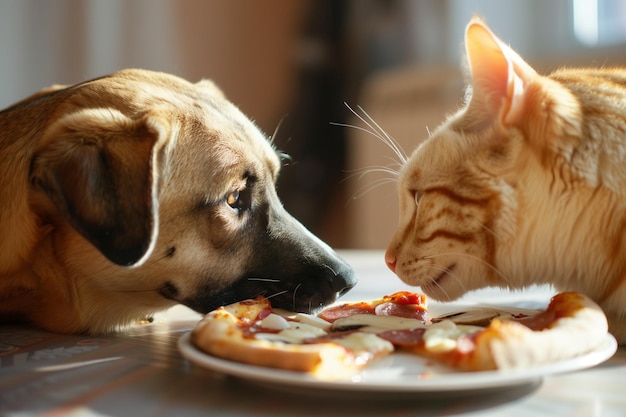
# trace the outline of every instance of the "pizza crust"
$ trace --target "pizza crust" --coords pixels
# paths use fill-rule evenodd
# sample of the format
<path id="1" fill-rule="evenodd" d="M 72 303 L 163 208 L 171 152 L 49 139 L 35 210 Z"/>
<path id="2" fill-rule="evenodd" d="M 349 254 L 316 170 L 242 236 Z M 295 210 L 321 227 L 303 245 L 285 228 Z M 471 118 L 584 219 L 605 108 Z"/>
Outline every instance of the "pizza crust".
<path id="1" fill-rule="evenodd" d="M 489 344 L 494 363 L 497 369 L 518 369 L 551 363 L 578 356 L 589 352 L 596 348 L 604 341 L 608 331 L 608 324 L 605 314 L 597 304 L 581 294 L 569 292 L 556 295 L 552 300 L 546 311 L 555 313 L 556 320 L 550 327 L 536 331 L 516 322 L 495 320 L 489 327 L 490 331 L 496 334 L 493 338 L 489 332 L 486 337 L 492 339 Z"/>
<path id="2" fill-rule="evenodd" d="M 194 344 L 203 350 L 218 357 L 244 363 L 275 368 L 309 372 L 315 372 L 322 361 L 322 355 L 336 358 L 337 361 L 345 354 L 345 350 L 335 346 L 325 346 L 326 351 L 323 355 L 319 346 L 311 345 L 295 345 L 277 341 L 250 339 L 245 339 L 241 331 L 237 329 L 237 321 L 229 312 L 219 310 L 208 315 L 192 333 L 192 339 Z"/>
<path id="3" fill-rule="evenodd" d="M 362 336 L 369 338 L 375 338 L 380 340 L 361 340 L 359 336 L 354 334 L 334 341 L 306 344 L 290 343 L 278 340 L 270 340 L 246 337 L 240 327 L 242 317 L 255 318 L 258 305 L 253 306 L 252 312 L 238 304 L 222 307 L 206 315 L 191 333 L 192 343 L 204 351 L 218 357 L 242 363 L 293 371 L 307 372 L 323 379 L 337 379 L 349 376 L 365 366 L 372 360 L 392 352 L 394 346 L 372 334 Z"/>
<path id="4" fill-rule="evenodd" d="M 495 318 L 486 328 L 469 339 L 458 339 L 458 347 L 444 352 L 431 352 L 424 346 L 415 347 L 416 353 L 461 370 L 476 371 L 523 369 L 557 362 L 587 353 L 598 347 L 603 342 L 608 331 L 607 319 L 600 307 L 588 298 L 578 293 L 558 293 L 552 300 L 547 309 L 530 318 L 529 321 L 535 321 L 540 328 L 529 327 L 520 321 Z"/>

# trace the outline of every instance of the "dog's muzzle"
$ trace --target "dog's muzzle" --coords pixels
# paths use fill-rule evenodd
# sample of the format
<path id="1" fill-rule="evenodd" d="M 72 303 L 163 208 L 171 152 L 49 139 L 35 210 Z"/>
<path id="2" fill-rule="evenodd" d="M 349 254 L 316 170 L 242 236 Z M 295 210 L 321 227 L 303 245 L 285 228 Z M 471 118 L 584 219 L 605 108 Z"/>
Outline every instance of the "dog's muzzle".
<path id="1" fill-rule="evenodd" d="M 274 307 L 300 312 L 313 313 L 336 300 L 350 290 L 357 282 L 356 276 L 352 268 L 329 247 L 284 210 L 281 204 L 276 199 L 275 204 L 268 204 L 258 211 L 265 214 L 250 221 L 247 231 L 247 251 L 245 272 L 225 288 L 216 289 L 209 280 L 195 297 L 181 301 L 198 312 L 206 313 L 218 307 L 261 295 L 270 299 Z"/>
<path id="2" fill-rule="evenodd" d="M 325 306 L 334 302 L 354 287 L 357 281 L 354 271 L 347 263 L 335 255 L 332 259 L 317 259 L 309 257 L 291 257 L 287 255 L 269 260 L 262 266 L 246 274 L 230 286 L 216 294 L 211 288 L 204 289 L 199 297 L 182 301 L 187 306 L 201 313 L 205 314 L 221 306 L 262 295 L 270 299 L 274 307 L 294 311 L 308 313 L 315 313 Z"/>

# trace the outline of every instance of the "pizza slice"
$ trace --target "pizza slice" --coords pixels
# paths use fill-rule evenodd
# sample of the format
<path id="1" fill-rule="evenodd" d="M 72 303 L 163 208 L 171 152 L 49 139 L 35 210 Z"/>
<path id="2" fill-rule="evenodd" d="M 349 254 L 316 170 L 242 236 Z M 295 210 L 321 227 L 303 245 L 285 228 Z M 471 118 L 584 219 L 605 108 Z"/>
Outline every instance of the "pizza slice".
<path id="1" fill-rule="evenodd" d="M 562 293 L 555 296 L 546 309 L 541 311 L 516 309 L 480 308 L 449 313 L 443 316 L 430 318 L 424 294 L 403 291 L 375 300 L 345 303 L 329 307 L 316 316 L 273 309 L 269 300 L 261 297 L 222 307 L 206 315 L 192 332 L 192 342 L 200 349 L 215 356 L 244 363 L 295 371 L 307 372 L 324 379 L 347 378 L 377 359 L 398 351 L 410 352 L 462 371 L 482 371 L 500 369 L 512 369 L 536 366 L 578 356 L 594 349 L 605 340 L 608 329 L 606 317 L 600 308 L 588 298 L 578 293 Z"/>
<path id="2" fill-rule="evenodd" d="M 385 340 L 370 332 L 330 332 L 330 323 L 315 316 L 272 309 L 270 301 L 262 296 L 255 299 L 247 300 L 219 308 L 205 316 L 191 333 L 193 344 L 204 351 L 218 357 L 244 363 L 287 370 L 307 372 L 324 379 L 338 379 L 354 373 L 376 359 L 392 353 L 394 348 L 391 342 Z"/>
<path id="3" fill-rule="evenodd" d="M 608 332 L 607 317 L 596 304 L 584 295 L 573 292 L 565 292 L 554 296 L 546 309 L 541 311 L 514 309 L 477 308 L 451 313 L 433 319 L 428 324 L 420 325 L 400 319 L 374 317 L 358 314 L 332 321 L 331 331 L 341 331 L 347 328 L 357 329 L 362 332 L 371 332 L 392 343 L 396 349 L 411 352 L 459 370 L 472 371 L 519 369 L 551 363 L 578 356 L 591 351 L 603 343 Z"/>

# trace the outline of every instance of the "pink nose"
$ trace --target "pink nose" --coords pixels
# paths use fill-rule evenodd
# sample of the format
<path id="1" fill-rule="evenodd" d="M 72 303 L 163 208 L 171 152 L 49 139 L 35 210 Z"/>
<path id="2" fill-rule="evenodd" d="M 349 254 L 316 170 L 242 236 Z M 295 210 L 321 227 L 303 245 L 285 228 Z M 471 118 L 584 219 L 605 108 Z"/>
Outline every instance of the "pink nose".
<path id="1" fill-rule="evenodd" d="M 385 254 L 385 261 L 388 267 L 391 271 L 395 273 L 397 259 L 394 254 L 393 254 L 388 251 Z"/>

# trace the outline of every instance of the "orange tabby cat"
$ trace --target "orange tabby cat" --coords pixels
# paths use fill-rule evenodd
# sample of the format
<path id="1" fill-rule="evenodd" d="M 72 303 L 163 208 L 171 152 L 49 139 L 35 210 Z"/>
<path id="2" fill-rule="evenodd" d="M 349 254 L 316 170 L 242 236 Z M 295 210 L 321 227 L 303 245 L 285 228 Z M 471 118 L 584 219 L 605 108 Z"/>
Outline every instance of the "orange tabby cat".
<path id="1" fill-rule="evenodd" d="M 473 19 L 466 29 L 466 47 L 471 75 L 471 96 L 466 106 L 450 118 L 416 149 L 402 169 L 399 176 L 400 222 L 385 255 L 386 263 L 406 283 L 419 286 L 430 297 L 440 300 L 452 300 L 473 289 L 488 286 L 518 288 L 532 284 L 550 283 L 560 290 L 574 290 L 587 294 L 603 307 L 611 322 L 611 330 L 622 343 L 626 341 L 626 69 L 562 69 L 548 76 L 539 75 L 512 50 L 500 40 L 478 19 Z"/>

